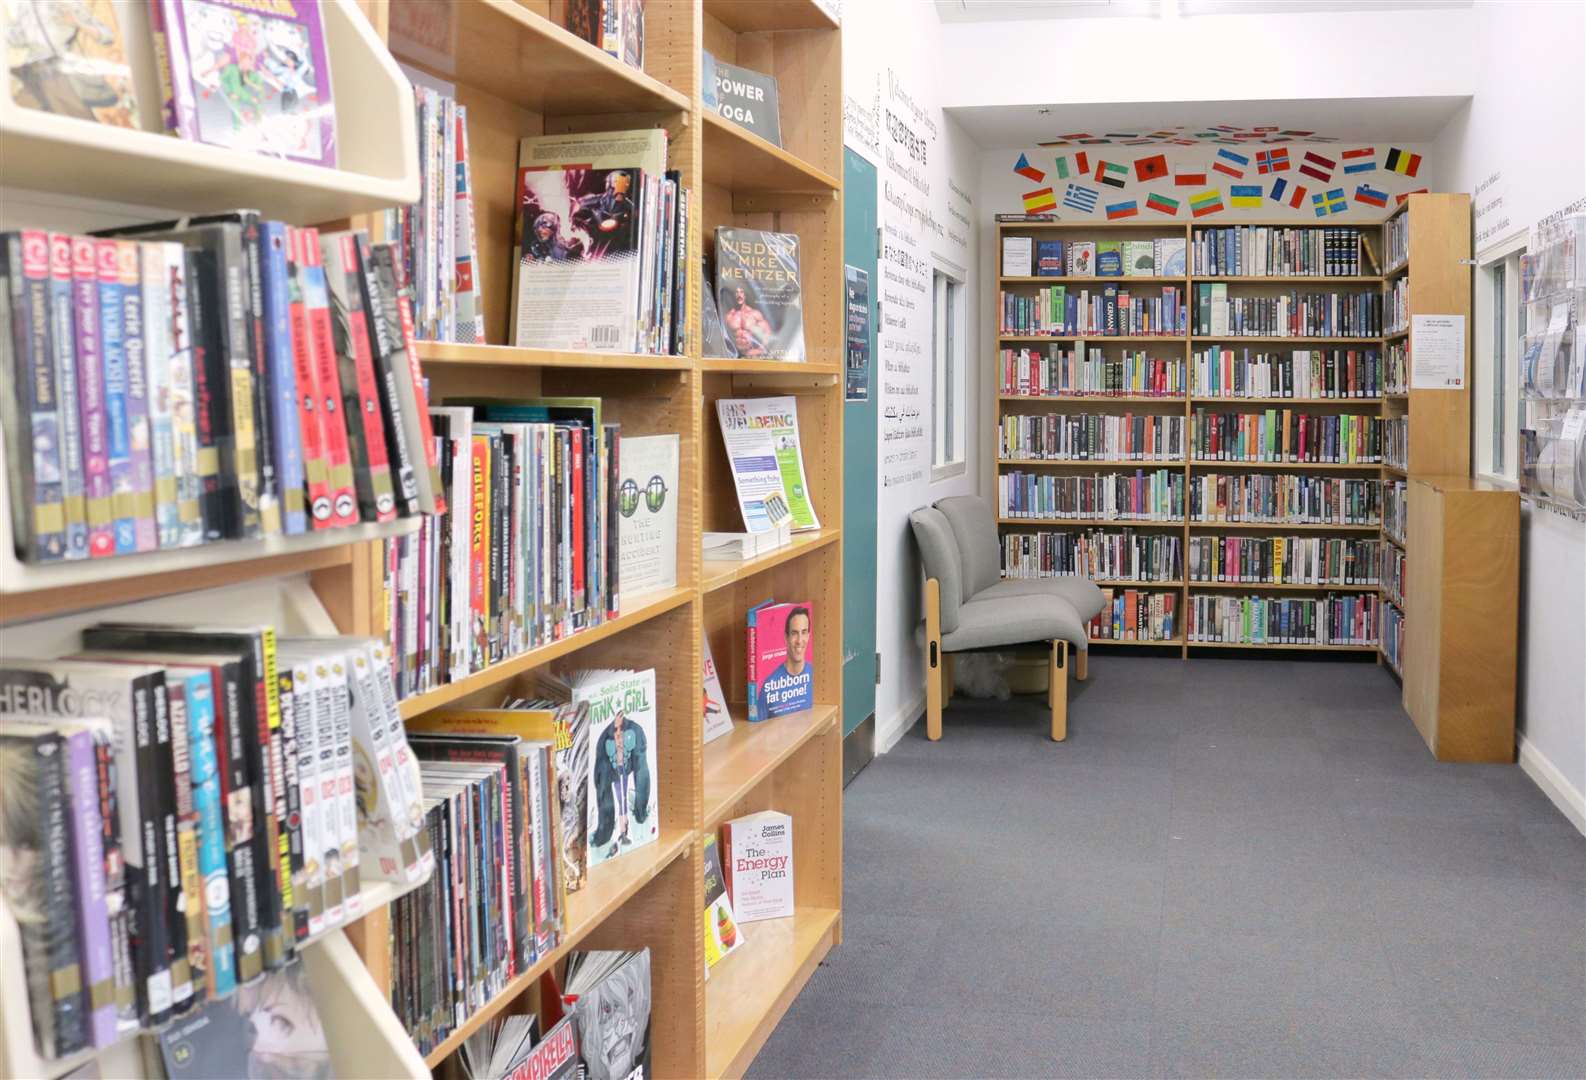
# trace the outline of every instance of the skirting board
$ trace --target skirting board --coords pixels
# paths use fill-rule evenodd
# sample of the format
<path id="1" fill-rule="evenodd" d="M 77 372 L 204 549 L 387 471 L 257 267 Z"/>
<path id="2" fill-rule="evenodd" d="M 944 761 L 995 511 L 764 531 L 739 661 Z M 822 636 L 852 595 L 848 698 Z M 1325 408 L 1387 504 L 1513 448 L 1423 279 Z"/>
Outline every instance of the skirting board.
<path id="1" fill-rule="evenodd" d="M 900 708 L 886 723 L 877 720 L 875 733 L 874 750 L 878 756 L 889 752 L 914 725 L 923 719 L 925 710 L 925 698 L 923 692 L 919 697 Z"/>
<path id="2" fill-rule="evenodd" d="M 1586 836 L 1586 795 L 1574 788 L 1567 778 L 1522 734 L 1519 738 L 1518 762 L 1521 768 L 1574 826 L 1577 830 Z"/>
<path id="3" fill-rule="evenodd" d="M 875 739 L 876 719 L 873 711 L 843 738 L 843 784 L 845 788 L 875 757 Z"/>

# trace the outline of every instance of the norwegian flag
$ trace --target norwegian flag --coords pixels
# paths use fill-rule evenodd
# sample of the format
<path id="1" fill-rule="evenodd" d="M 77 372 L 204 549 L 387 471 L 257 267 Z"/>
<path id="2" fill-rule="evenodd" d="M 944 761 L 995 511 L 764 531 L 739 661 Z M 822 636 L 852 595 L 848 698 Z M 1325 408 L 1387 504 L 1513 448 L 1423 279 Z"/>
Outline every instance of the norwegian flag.
<path id="1" fill-rule="evenodd" d="M 1286 171 L 1291 167 L 1287 148 L 1281 148 L 1273 150 L 1261 150 L 1256 152 L 1256 161 L 1259 174 L 1265 174 Z"/>

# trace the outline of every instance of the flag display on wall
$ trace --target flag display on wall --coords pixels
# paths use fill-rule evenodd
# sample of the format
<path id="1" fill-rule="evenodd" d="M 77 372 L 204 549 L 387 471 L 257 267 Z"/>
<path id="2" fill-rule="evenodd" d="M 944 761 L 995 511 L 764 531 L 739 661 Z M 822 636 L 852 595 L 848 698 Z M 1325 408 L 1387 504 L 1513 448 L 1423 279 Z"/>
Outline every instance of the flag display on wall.
<path id="1" fill-rule="evenodd" d="M 1230 190 L 1230 204 L 1236 208 L 1259 208 L 1262 201 L 1262 188 L 1258 185 L 1231 185 Z"/>
<path id="2" fill-rule="evenodd" d="M 1093 211 L 1097 203 L 1098 191 L 1071 182 L 1067 187 L 1062 202 L 1064 206 L 1086 213 Z"/>
<path id="3" fill-rule="evenodd" d="M 1249 165 L 1249 157 L 1226 149 L 1220 149 L 1217 154 L 1212 166 L 1213 170 L 1221 172 L 1237 179 L 1243 177 L 1245 168 Z"/>
<path id="4" fill-rule="evenodd" d="M 1032 165 L 1025 154 L 1021 153 L 1014 167 L 1014 172 L 1034 182 L 1039 183 L 1044 179 L 1045 173 L 1040 169 Z"/>
<path id="5" fill-rule="evenodd" d="M 1056 202 L 1052 186 L 1024 193 L 1023 200 L 1026 213 L 1041 213 L 1056 210 Z"/>
<path id="6" fill-rule="evenodd" d="M 1200 187 L 1205 185 L 1207 181 L 1207 173 L 1201 172 L 1199 173 L 1185 173 L 1175 174 L 1174 179 L 1175 186 L 1183 187 L 1187 186 Z"/>
<path id="7" fill-rule="evenodd" d="M 1126 166 L 1104 161 L 1098 161 L 1094 179 L 1098 182 L 1120 188 L 1127 186 L 1128 170 Z"/>
<path id="8" fill-rule="evenodd" d="M 1355 188 L 1354 201 L 1368 205 L 1385 208 L 1387 204 L 1387 193 L 1373 188 L 1363 183 Z"/>
<path id="9" fill-rule="evenodd" d="M 1168 166 L 1165 154 L 1157 154 L 1150 157 L 1139 159 L 1134 163 L 1136 180 L 1143 183 L 1168 177 Z"/>
<path id="10" fill-rule="evenodd" d="M 1317 217 L 1322 217 L 1346 211 L 1348 206 L 1343 188 L 1338 188 L 1314 195 L 1311 201 Z"/>
<path id="11" fill-rule="evenodd" d="M 1298 209 L 1304 206 L 1307 189 L 1304 185 L 1290 185 L 1286 179 L 1279 177 L 1274 180 L 1268 197 L 1272 200 Z"/>
<path id="12" fill-rule="evenodd" d="M 1146 207 L 1151 210 L 1163 213 L 1171 216 L 1176 214 L 1180 204 L 1178 200 L 1173 199 L 1158 193 L 1153 192 L 1148 195 L 1146 202 Z"/>
<path id="13" fill-rule="evenodd" d="M 1193 217 L 1199 217 L 1212 213 L 1221 211 L 1223 207 L 1220 189 L 1210 189 L 1190 196 L 1190 206 Z"/>
<path id="14" fill-rule="evenodd" d="M 1290 165 L 1289 156 L 1286 148 L 1257 151 L 1255 156 L 1259 175 L 1289 170 Z"/>
<path id="15" fill-rule="evenodd" d="M 1133 200 L 1106 205 L 1106 219 L 1113 220 L 1136 216 L 1138 212 L 1137 202 Z"/>
<path id="16" fill-rule="evenodd" d="M 1389 171 L 1412 177 L 1417 176 L 1422 159 L 1420 155 L 1401 150 L 1397 148 L 1390 148 L 1383 166 Z"/>
<path id="17" fill-rule="evenodd" d="M 1308 151 L 1304 155 L 1298 172 L 1322 182 L 1328 182 L 1331 178 L 1332 172 L 1336 166 L 1336 161 Z"/>
<path id="18" fill-rule="evenodd" d="M 1347 175 L 1376 171 L 1375 147 L 1366 147 L 1346 151 L 1341 155 L 1344 163 L 1343 172 Z"/>

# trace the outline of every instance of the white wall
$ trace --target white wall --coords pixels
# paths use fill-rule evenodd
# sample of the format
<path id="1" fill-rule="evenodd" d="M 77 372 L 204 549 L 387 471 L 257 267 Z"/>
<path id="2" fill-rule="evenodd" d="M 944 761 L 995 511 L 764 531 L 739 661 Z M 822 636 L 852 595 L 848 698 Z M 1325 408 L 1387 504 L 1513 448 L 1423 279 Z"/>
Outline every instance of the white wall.
<path id="1" fill-rule="evenodd" d="M 1586 97 L 1581 74 L 1586 64 L 1586 4 L 1513 0 L 1505 3 L 1478 3 L 1473 11 L 1475 48 L 1472 64 L 1478 80 L 1472 101 L 1456 115 L 1436 141 L 1433 157 L 1439 188 L 1474 192 L 1476 251 L 1499 244 L 1544 216 L 1586 195 Z M 1543 510 L 1526 510 L 1523 529 L 1520 723 L 1522 764 L 1555 801 L 1572 808 L 1577 826 L 1586 831 L 1586 586 L 1586 525 Z"/>
<path id="2" fill-rule="evenodd" d="M 914 631 L 921 620 L 921 575 L 908 521 L 908 512 L 941 497 L 973 491 L 980 458 L 974 379 L 967 381 L 965 444 L 969 463 L 962 475 L 931 483 L 930 409 L 932 349 L 931 286 L 934 265 L 965 275 L 968 360 L 973 365 L 979 315 L 974 223 L 981 211 L 974 199 L 979 150 L 941 110 L 937 83 L 942 30 L 932 9 L 904 0 L 865 0 L 844 5 L 845 142 L 877 165 L 879 220 L 883 231 L 881 262 L 873 293 L 881 302 L 875 367 L 880 411 L 876 620 L 881 665 L 876 700 L 876 747 L 883 753 L 920 717 L 924 699 L 924 668 Z"/>

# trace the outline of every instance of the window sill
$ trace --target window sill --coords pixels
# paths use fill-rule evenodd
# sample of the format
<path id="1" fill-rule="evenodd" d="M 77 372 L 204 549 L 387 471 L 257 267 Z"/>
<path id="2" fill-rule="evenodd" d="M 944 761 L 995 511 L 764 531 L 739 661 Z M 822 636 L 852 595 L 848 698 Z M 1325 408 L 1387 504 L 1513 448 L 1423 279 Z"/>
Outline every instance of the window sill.
<path id="1" fill-rule="evenodd" d="M 967 461 L 958 461 L 931 467 L 930 482 L 936 483 L 967 474 Z"/>

